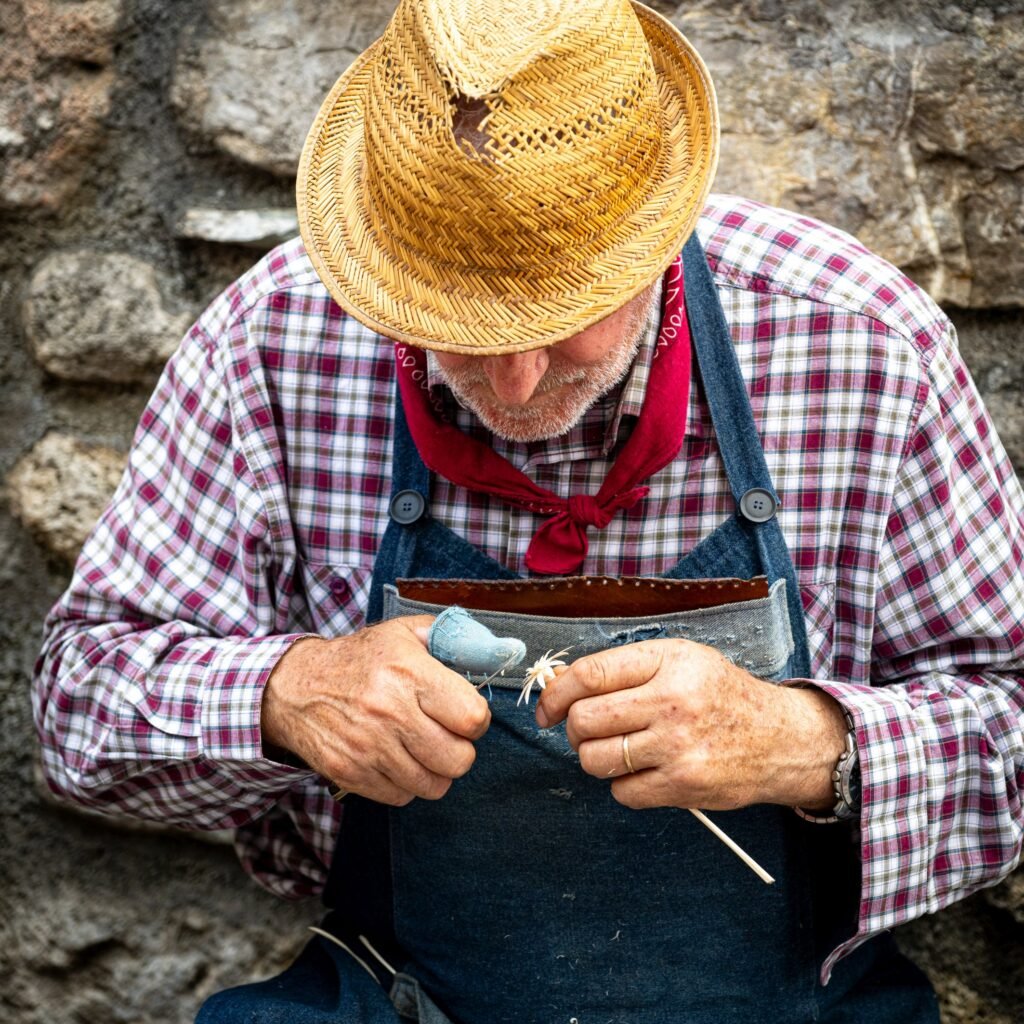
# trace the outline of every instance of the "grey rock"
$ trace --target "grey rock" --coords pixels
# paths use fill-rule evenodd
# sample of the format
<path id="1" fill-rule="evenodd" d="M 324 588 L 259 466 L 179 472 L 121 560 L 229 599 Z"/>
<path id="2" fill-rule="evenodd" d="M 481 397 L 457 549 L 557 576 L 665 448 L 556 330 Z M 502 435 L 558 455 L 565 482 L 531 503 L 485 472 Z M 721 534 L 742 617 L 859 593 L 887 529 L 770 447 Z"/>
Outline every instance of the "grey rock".
<path id="1" fill-rule="evenodd" d="M 1022 358 L 1020 315 L 1009 311 L 978 311 L 956 310 L 952 315 L 958 334 L 960 350 L 975 381 L 990 416 L 1018 474 L 1024 476 L 1024 362 Z"/>
<path id="2" fill-rule="evenodd" d="M 942 1024 L 1019 1024 L 1019 1020 L 1010 1013 L 1004 1013 L 992 1008 L 991 1002 L 959 977 L 943 975 L 936 979 L 936 988 L 942 1009 Z"/>
<path id="3" fill-rule="evenodd" d="M 390 8 L 372 0 L 355 0 L 341 4 L 323 4 L 313 0 L 257 0 L 244 4 L 226 0 L 211 0 L 203 32 L 194 35 L 183 49 L 177 65 L 171 98 L 185 127 L 198 138 L 211 141 L 219 150 L 241 161 L 285 177 L 295 172 L 303 140 L 324 97 L 355 56 L 378 36 L 386 24 Z"/>
<path id="4" fill-rule="evenodd" d="M 110 921 L 93 918 L 83 918 L 73 915 L 65 923 L 63 928 L 54 937 L 54 944 L 66 952 L 79 955 L 103 946 L 117 937 L 116 929 Z"/>
<path id="5" fill-rule="evenodd" d="M 238 869 L 224 850 L 165 847 L 149 876 L 124 874 L 123 865 L 135 843 L 134 856 L 158 853 L 152 840 L 132 836 L 123 847 L 104 841 L 98 829 L 92 842 L 91 863 L 75 863 L 63 849 L 54 853 L 65 873 L 48 881 L 44 897 L 32 905 L 23 898 L 11 905 L 12 917 L 6 920 L 9 941 L 0 951 L 0 967 L 4 967 L 6 1017 L 22 1024 L 49 1024 L 54 1021 L 138 1024 L 190 1024 L 202 999 L 215 990 L 282 971 L 309 936 L 304 927 L 319 914 L 316 907 L 278 905 L 240 878 L 232 884 Z M 214 925 L 201 933 L 187 928 L 186 920 L 197 915 L 208 917 Z"/>
<path id="6" fill-rule="evenodd" d="M 186 210 L 176 223 L 176 233 L 178 237 L 218 243 L 238 245 L 261 250 L 269 249 L 298 234 L 298 220 L 294 209 L 268 209 L 224 210 L 206 207 L 197 207 Z"/>
<path id="7" fill-rule="evenodd" d="M 81 251 L 56 253 L 43 260 L 32 275 L 23 312 L 24 326 L 37 361 L 51 374 L 69 380 L 138 383 L 150 383 L 180 341 L 192 318 L 188 314 L 172 313 L 165 307 L 154 266 L 127 254 Z"/>
<path id="8" fill-rule="evenodd" d="M 111 497 L 121 476 L 125 460 L 124 454 L 104 446 L 86 444 L 72 437 L 58 434 L 47 434 L 14 467 L 6 480 L 12 511 L 53 553 L 68 561 L 73 561 L 86 537 Z"/>
<path id="9" fill-rule="evenodd" d="M 848 231 L 908 273 L 940 302 L 980 308 L 1024 304 L 1024 14 L 1015 4 L 1001 17 L 985 17 L 953 5 L 907 4 L 901 10 L 879 0 L 848 5 L 754 4 L 745 16 L 726 2 L 680 6 L 672 16 L 706 59 L 718 89 L 723 138 L 716 190 L 735 192 L 818 217 Z"/>
<path id="10" fill-rule="evenodd" d="M 39 58 L 60 58 L 105 65 L 112 61 L 114 37 L 121 12 L 121 0 L 83 0 L 73 3 L 50 0 L 19 0 L 24 12 L 26 34 Z"/>
<path id="11" fill-rule="evenodd" d="M 0 5 L 0 39 L 17 40 L 17 44 L 0 46 L 0 79 L 4 84 L 0 99 L 0 209 L 35 208 L 56 209 L 76 191 L 89 168 L 88 157 L 105 137 L 103 121 L 109 111 L 114 74 L 107 66 L 112 58 L 114 34 L 121 7 L 120 0 L 88 0 L 82 3 L 56 3 L 51 0 L 8 0 Z"/>
<path id="12" fill-rule="evenodd" d="M 1004 911 L 1008 912 L 1019 925 L 1024 926 L 1024 870 L 1017 870 L 998 886 L 985 891 L 985 898 L 990 905 Z"/>

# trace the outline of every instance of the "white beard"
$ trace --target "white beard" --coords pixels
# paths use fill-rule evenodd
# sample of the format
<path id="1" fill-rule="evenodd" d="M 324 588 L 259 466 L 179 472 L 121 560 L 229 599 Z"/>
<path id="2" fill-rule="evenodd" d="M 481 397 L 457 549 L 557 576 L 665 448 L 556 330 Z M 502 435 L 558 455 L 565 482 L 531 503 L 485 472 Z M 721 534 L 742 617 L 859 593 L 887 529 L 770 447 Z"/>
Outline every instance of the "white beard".
<path id="1" fill-rule="evenodd" d="M 584 367 L 558 362 L 557 348 L 552 352 L 550 364 L 530 399 L 522 405 L 508 405 L 499 401 L 494 394 L 483 366 L 475 358 L 458 367 L 446 369 L 437 364 L 438 372 L 462 406 L 472 411 L 492 434 L 506 440 L 523 443 L 549 439 L 563 435 L 573 428 L 593 405 L 625 378 L 634 361 L 658 296 L 656 289 L 650 302 L 629 317 L 622 341 L 597 361 Z"/>

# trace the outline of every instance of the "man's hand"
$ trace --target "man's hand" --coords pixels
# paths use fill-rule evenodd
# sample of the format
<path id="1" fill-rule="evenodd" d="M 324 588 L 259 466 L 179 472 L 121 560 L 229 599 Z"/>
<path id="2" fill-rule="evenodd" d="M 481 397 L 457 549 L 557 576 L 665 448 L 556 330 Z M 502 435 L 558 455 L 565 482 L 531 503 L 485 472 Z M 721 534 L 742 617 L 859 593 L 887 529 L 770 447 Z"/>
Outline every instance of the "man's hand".
<path id="1" fill-rule="evenodd" d="M 476 757 L 472 741 L 483 735 L 491 719 L 487 703 L 468 681 L 429 656 L 425 644 L 431 616 L 412 616 L 392 620 L 337 639 L 308 638 L 297 641 L 277 663 L 266 685 L 261 710 L 263 744 L 290 752 L 343 789 L 398 807 L 418 796 L 437 800 L 447 792 L 453 779 L 466 774 Z"/>
<path id="2" fill-rule="evenodd" d="M 830 773 L 844 747 L 847 726 L 839 704 L 819 690 L 782 687 L 753 677 L 710 647 L 678 638 L 630 644 L 578 659 L 544 690 L 537 707 L 537 723 L 547 728 L 566 718 L 567 738 L 579 754 L 583 770 L 598 778 L 610 778 L 614 798 L 630 808 L 666 806 L 728 810 L 755 803 L 773 803 L 819 809 L 834 803 Z M 623 752 L 623 735 L 628 736 L 630 760 L 635 773 L 629 775 Z"/>

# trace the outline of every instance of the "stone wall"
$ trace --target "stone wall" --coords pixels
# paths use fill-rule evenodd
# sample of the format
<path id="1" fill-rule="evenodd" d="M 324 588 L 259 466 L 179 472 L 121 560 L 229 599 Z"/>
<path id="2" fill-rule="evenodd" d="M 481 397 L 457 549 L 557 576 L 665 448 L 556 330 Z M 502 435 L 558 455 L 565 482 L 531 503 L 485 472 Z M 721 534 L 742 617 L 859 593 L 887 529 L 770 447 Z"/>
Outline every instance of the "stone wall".
<path id="1" fill-rule="evenodd" d="M 52 804 L 36 782 L 27 686 L 42 618 L 65 584 L 76 550 L 114 485 L 140 409 L 183 329 L 218 291 L 269 247 L 295 231 L 291 180 L 305 128 L 334 78 L 382 29 L 390 5 L 378 0 L 5 0 L 0 7 L 0 391 L 0 785 L 6 810 L 0 882 L 0 1021 L 183 1024 L 209 991 L 278 969 L 296 949 L 316 907 L 278 905 L 244 878 L 224 840 L 112 823 Z M 705 0 L 681 6 L 659 3 L 706 56 L 718 86 L 725 135 L 717 186 L 819 216 L 854 233 L 907 271 L 945 305 L 960 330 L 961 344 L 1017 467 L 1024 467 L 1024 112 L 1024 0 L 842 0 Z M 1004 1024 L 1024 1019 L 1024 876 L 1019 875 L 899 934 L 940 987 L 946 1022 Z"/>

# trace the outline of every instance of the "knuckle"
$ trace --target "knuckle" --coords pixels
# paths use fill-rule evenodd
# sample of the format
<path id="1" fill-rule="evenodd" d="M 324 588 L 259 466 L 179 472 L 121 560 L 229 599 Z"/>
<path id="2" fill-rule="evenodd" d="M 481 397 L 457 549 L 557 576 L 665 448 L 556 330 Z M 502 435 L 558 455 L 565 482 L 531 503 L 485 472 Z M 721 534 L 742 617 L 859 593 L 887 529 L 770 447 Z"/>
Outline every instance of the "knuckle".
<path id="1" fill-rule="evenodd" d="M 594 743 L 590 742 L 584 742 L 580 744 L 578 752 L 581 766 L 586 773 L 590 774 L 595 774 L 599 769 L 599 753 Z"/>
<path id="2" fill-rule="evenodd" d="M 432 779 L 428 782 L 422 795 L 425 799 L 432 800 L 439 800 L 448 793 L 452 783 L 452 779 L 439 777 Z"/>
<path id="3" fill-rule="evenodd" d="M 607 668 L 604 660 L 600 658 L 592 658 L 581 663 L 579 667 L 579 682 L 582 688 L 587 692 L 595 694 L 601 692 L 605 689 L 608 676 Z"/>
<path id="4" fill-rule="evenodd" d="M 420 765 L 416 765 L 409 773 L 410 778 L 402 780 L 402 785 L 408 787 L 414 795 L 430 800 L 437 799 L 444 795 L 450 785 L 451 780 L 435 773 Z"/>
<path id="5" fill-rule="evenodd" d="M 633 780 L 624 779 L 613 782 L 611 788 L 613 797 L 618 803 L 627 808 L 637 810 L 650 805 L 643 799 L 641 791 L 636 786 L 628 784 Z"/>
<path id="6" fill-rule="evenodd" d="M 324 757 L 322 768 L 323 775 L 328 779 L 335 782 L 341 782 L 350 777 L 350 765 L 347 759 L 343 758 L 331 753 L 327 753 Z"/>
<path id="7" fill-rule="evenodd" d="M 707 760 L 697 751 L 690 751 L 686 756 L 675 759 L 670 765 L 667 772 L 669 785 L 676 791 L 688 793 L 703 791 L 710 782 Z"/>
<path id="8" fill-rule="evenodd" d="M 466 731 L 476 735 L 482 734 L 490 724 L 491 712 L 485 701 L 481 698 L 478 702 L 473 702 L 465 711 L 463 722 Z"/>
<path id="9" fill-rule="evenodd" d="M 474 764 L 476 759 L 476 750 L 472 744 L 466 744 L 465 748 L 459 750 L 454 760 L 453 773 L 453 778 L 457 778 L 466 774 Z"/>
<path id="10" fill-rule="evenodd" d="M 389 779 L 378 778 L 375 784 L 367 787 L 365 791 L 365 795 L 377 802 L 395 807 L 402 807 L 407 805 L 415 798 L 415 794 L 393 783 Z"/>
<path id="11" fill-rule="evenodd" d="M 589 719 L 588 714 L 579 701 L 570 707 L 566 716 L 566 728 L 574 734 L 580 736 L 587 735 Z"/>
<path id="12" fill-rule="evenodd" d="M 394 702 L 392 696 L 386 689 L 379 685 L 372 685 L 364 692 L 363 699 L 364 707 L 367 713 L 374 718 L 381 719 L 390 719 L 394 713 Z"/>

